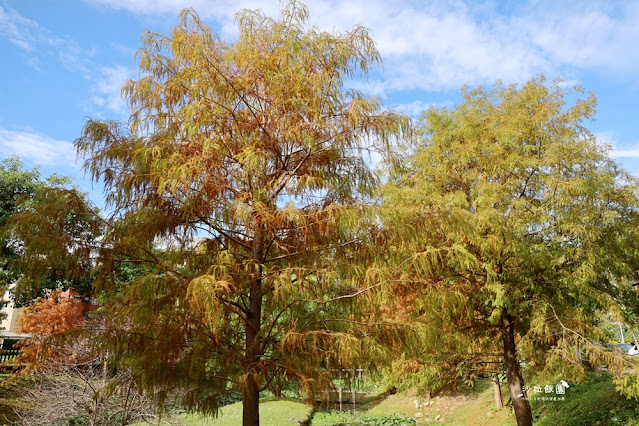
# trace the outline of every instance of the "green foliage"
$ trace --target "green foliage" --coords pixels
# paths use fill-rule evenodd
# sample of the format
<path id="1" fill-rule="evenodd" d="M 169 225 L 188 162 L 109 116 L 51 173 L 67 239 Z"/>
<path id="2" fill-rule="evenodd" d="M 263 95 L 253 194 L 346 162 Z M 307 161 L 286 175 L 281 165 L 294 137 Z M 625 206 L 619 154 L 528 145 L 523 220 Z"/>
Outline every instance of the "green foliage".
<path id="1" fill-rule="evenodd" d="M 629 399 L 615 390 L 611 374 L 602 374 L 599 378 L 590 373 L 584 382 L 578 385 L 573 385 L 567 390 L 564 401 L 533 401 L 532 405 L 535 413 L 536 424 L 542 426 L 559 424 L 569 426 L 618 424 L 623 425 L 639 425 L 639 402 L 633 399 Z"/>
<path id="2" fill-rule="evenodd" d="M 0 226 L 5 224 L 10 216 L 18 209 L 16 202 L 23 196 L 32 196 L 35 191 L 44 184 L 39 180 L 39 173 L 37 169 L 27 170 L 23 170 L 23 166 L 21 160 L 17 157 L 11 157 L 3 160 L 0 164 Z"/>
<path id="3" fill-rule="evenodd" d="M 406 417 L 406 418 L 394 415 L 380 415 L 378 416 L 366 416 L 362 417 L 362 423 L 365 424 L 383 425 L 390 426 L 394 426 L 409 425 L 416 424 L 416 420 L 410 417 Z"/>
<path id="4" fill-rule="evenodd" d="M 104 223 L 94 208 L 77 189 L 43 186 L 29 197 L 29 207 L 12 215 L 2 229 L 5 234 L 10 236 L 17 248 L 16 255 L 11 264 L 12 270 L 19 276 L 14 290 L 17 304 L 28 304 L 47 289 L 72 288 L 81 294 L 91 294 L 93 280 L 90 274 L 94 266 L 92 262 L 99 247 L 99 240 L 103 232 Z"/>
<path id="5" fill-rule="evenodd" d="M 384 218 L 392 242 L 383 261 L 397 267 L 388 273 L 396 283 L 388 289 L 398 295 L 415 294 L 411 316 L 420 326 L 420 330 L 402 371 L 422 371 L 416 380 L 429 390 L 461 378 L 462 373 L 468 377 L 500 368 L 501 326 L 503 319 L 512 317 L 520 356 L 530 368 L 549 375 L 569 371 L 583 376 L 583 370 L 575 356 L 573 345 L 585 346 L 586 340 L 600 337 L 596 327 L 600 312 L 629 313 L 637 308 L 637 300 L 622 277 L 632 276 L 639 266 L 637 181 L 608 157 L 608 148 L 597 141 L 584 124 L 595 116 L 595 95 L 569 103 L 581 89 L 567 89 L 560 81 L 549 83 L 539 76 L 520 86 L 497 83 L 491 88 L 463 88 L 461 103 L 453 108 L 434 107 L 423 113 L 414 143 L 401 163 L 394 164 L 384 192 Z M 592 354 L 610 364 L 619 378 L 628 362 L 592 349 Z"/>
<path id="6" fill-rule="evenodd" d="M 313 414 L 311 424 L 316 425 L 332 425 L 337 426 L 360 425 L 378 425 L 391 426 L 412 425 L 416 424 L 416 420 L 410 417 L 404 417 L 392 414 L 383 415 L 355 414 L 350 412 L 334 411 L 320 411 Z"/>
<path id="7" fill-rule="evenodd" d="M 3 160 L 0 164 L 0 227 L 4 226 L 10 216 L 18 210 L 17 201 L 23 197 L 27 197 L 32 196 L 37 189 L 42 186 L 37 169 L 29 170 L 23 170 L 21 160 L 17 157 L 11 157 Z M 9 262 L 17 257 L 17 249 L 16 244 L 12 244 L 9 236 L 3 233 L 0 237 L 0 285 L 4 285 L 0 289 L 4 294 L 4 286 L 14 281 L 17 277 L 15 272 L 9 269 Z"/>
<path id="8" fill-rule="evenodd" d="M 16 264 L 23 251 L 24 241 L 13 232 L 11 228 L 6 226 L 12 215 L 33 211 L 37 203 L 37 193 L 49 187 L 62 188 L 70 183 L 69 178 L 53 175 L 45 179 L 41 179 L 38 169 L 24 169 L 20 157 L 10 157 L 0 161 L 0 290 L 4 293 L 4 286 L 13 283 L 21 276 L 22 272 Z M 44 278 L 32 296 L 40 295 L 39 289 L 43 287 L 56 288 L 54 273 Z M 18 297 L 18 305 L 24 302 L 23 298 Z"/>

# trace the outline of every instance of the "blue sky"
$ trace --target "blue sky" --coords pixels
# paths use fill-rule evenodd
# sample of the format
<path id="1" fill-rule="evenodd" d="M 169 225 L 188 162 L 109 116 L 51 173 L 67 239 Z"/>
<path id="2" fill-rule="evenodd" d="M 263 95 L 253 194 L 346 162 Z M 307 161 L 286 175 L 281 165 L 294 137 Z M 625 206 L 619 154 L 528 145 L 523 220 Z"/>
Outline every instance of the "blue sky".
<path id="1" fill-rule="evenodd" d="M 373 74 L 367 82 L 357 82 L 356 87 L 368 94 L 382 97 L 385 103 L 414 116 L 431 104 L 452 105 L 459 100 L 459 88 L 464 84 L 490 84 L 499 78 L 507 82 L 522 82 L 539 73 L 581 85 L 597 94 L 599 101 L 597 120 L 588 126 L 602 141 L 613 146 L 612 154 L 632 173 L 639 177 L 639 82 L 636 77 L 639 63 L 639 2 L 589 1 L 507 1 L 330 0 L 307 2 L 313 23 L 326 30 L 345 30 L 360 22 L 369 28 L 384 60 L 384 70 Z M 118 92 L 126 78 L 138 76 L 134 57 L 144 29 L 167 34 L 182 7 L 194 7 L 205 21 L 228 42 L 237 36 L 232 16 L 238 8 L 260 8 L 274 17 L 279 10 L 279 1 L 237 0 L 233 2 L 208 0 L 0 0 L 0 158 L 20 154 L 28 168 L 40 164 L 43 174 L 57 173 L 71 176 L 102 207 L 100 186 L 92 187 L 75 158 L 72 141 L 79 136 L 86 116 L 127 120 L 127 109 Z"/>

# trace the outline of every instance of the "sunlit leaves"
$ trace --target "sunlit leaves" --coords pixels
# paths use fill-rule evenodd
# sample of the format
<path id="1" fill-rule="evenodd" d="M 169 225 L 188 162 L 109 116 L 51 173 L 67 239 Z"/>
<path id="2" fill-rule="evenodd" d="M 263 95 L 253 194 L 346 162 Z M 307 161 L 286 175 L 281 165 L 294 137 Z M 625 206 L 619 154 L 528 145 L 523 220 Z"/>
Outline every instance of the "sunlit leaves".
<path id="1" fill-rule="evenodd" d="M 572 101 L 582 90 L 566 88 L 561 82 L 548 82 L 540 76 L 520 86 L 497 84 L 489 88 L 463 88 L 461 103 L 453 108 L 435 106 L 422 114 L 419 133 L 407 162 L 396 166 L 384 191 L 389 227 L 393 229 L 397 249 L 390 258 L 423 286 L 418 298 L 440 307 L 439 312 L 422 311 L 424 345 L 443 348 L 428 350 L 436 361 L 449 345 L 432 338 L 431 329 L 449 327 L 451 339 L 464 348 L 479 343 L 476 352 L 495 352 L 501 338 L 496 327 L 504 309 L 513 315 L 523 357 L 535 368 L 547 365 L 547 372 L 568 371 L 575 366 L 567 361 L 560 370 L 559 359 L 574 356 L 574 345 L 583 347 L 586 335 L 595 337 L 596 312 L 637 305 L 636 298 L 627 298 L 621 277 L 634 273 L 639 263 L 636 238 L 638 208 L 636 181 L 609 158 L 606 149 L 584 125 L 595 115 L 595 95 Z M 593 359 L 613 361 L 605 356 L 592 354 Z M 449 303 L 454 293 L 458 303 Z M 480 365 L 475 371 L 487 370 Z"/>
<path id="2" fill-rule="evenodd" d="M 115 311 L 131 322 L 132 335 L 113 336 L 119 354 L 142 376 L 145 386 L 184 386 L 190 389 L 187 406 L 214 412 L 218 395 L 239 390 L 248 399 L 277 376 L 299 381 L 306 396 L 329 384 L 329 366 L 363 357 L 362 342 L 373 342 L 365 333 L 366 324 L 352 320 L 357 310 L 375 308 L 350 301 L 364 288 L 378 285 L 354 259 L 353 251 L 366 250 L 367 227 L 375 218 L 363 205 L 372 196 L 377 180 L 362 157 L 367 150 L 387 147 L 408 130 L 409 119 L 383 107 L 380 101 L 343 87 L 345 79 L 365 74 L 381 60 L 366 29 L 359 26 L 345 33 L 326 33 L 308 25 L 308 9 L 297 1 L 285 5 L 278 20 L 256 11 L 239 11 L 236 17 L 240 35 L 236 42 L 224 42 L 191 10 L 184 10 L 169 36 L 146 32 L 138 54 L 140 78 L 126 82 L 122 91 L 133 113 L 128 124 L 102 120 L 88 120 L 76 145 L 94 179 L 105 182 L 108 206 L 114 211 L 102 242 L 127 258 L 153 267 L 126 285 L 115 303 Z M 102 271 L 111 264 L 105 251 L 98 264 L 97 284 L 108 288 L 111 275 Z M 171 354 L 158 350 L 163 345 L 171 348 Z"/>

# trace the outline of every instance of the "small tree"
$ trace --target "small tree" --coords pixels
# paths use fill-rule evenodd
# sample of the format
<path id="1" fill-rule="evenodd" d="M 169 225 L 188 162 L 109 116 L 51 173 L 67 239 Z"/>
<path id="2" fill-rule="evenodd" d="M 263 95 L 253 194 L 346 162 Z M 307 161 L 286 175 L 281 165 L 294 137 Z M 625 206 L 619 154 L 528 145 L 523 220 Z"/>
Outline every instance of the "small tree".
<path id="1" fill-rule="evenodd" d="M 72 250 L 76 249 L 70 240 L 85 239 L 83 246 L 88 245 L 99 233 L 93 211 L 89 214 L 79 212 L 77 201 L 83 198 L 74 190 L 64 189 L 70 182 L 70 178 L 53 175 L 45 179 L 41 179 L 38 169 L 23 170 L 23 165 L 18 157 L 11 157 L 0 162 L 0 290 L 3 295 L 5 286 L 13 284 L 11 291 L 12 302 L 18 306 L 29 305 L 39 296 L 44 296 L 50 291 L 63 287 L 72 287 L 81 293 L 88 293 L 92 289 L 89 274 L 91 267 L 90 256 L 74 256 L 73 263 L 67 253 L 59 251 L 54 255 L 54 251 L 62 246 Z M 14 219 L 21 217 L 21 222 Z"/>
<path id="2" fill-rule="evenodd" d="M 25 366 L 21 373 L 29 374 L 33 370 L 37 370 L 42 364 L 58 355 L 54 354 L 58 349 L 59 339 L 72 332 L 82 329 L 85 324 L 81 303 L 73 299 L 61 296 L 61 290 L 55 290 L 47 298 L 38 298 L 34 304 L 23 309 L 18 320 L 18 332 L 31 335 L 18 343 L 20 353 L 17 362 Z"/>
<path id="3" fill-rule="evenodd" d="M 25 170 L 19 157 L 10 157 L 0 161 L 0 231 L 7 223 L 10 217 L 14 214 L 26 211 L 33 206 L 33 199 L 38 190 L 48 186 L 61 186 L 69 183 L 69 179 L 55 175 L 43 180 L 37 168 Z M 15 266 L 15 261 L 20 255 L 22 242 L 5 229 L 4 232 L 0 232 L 0 293 L 3 295 L 7 285 L 14 283 L 20 276 L 20 272 Z M 48 280 L 49 285 L 52 280 Z"/>
<path id="4" fill-rule="evenodd" d="M 25 402 L 15 414 L 18 420 L 15 424 L 29 426 L 59 424 L 88 424 L 92 426 L 102 425 L 106 426 L 136 424 L 143 422 L 156 422 L 160 417 L 158 408 L 153 399 L 140 392 L 130 371 L 123 369 L 112 371 L 103 368 L 103 359 L 96 355 L 91 348 L 89 341 L 74 338 L 65 342 L 62 349 L 73 352 L 78 358 L 70 359 L 54 358 L 43 364 L 38 371 L 31 376 L 29 381 L 14 385 L 11 389 Z"/>
<path id="5" fill-rule="evenodd" d="M 530 425 L 533 420 L 518 361 L 524 359 L 533 370 L 543 370 L 547 375 L 572 372 L 577 379 L 584 374 L 573 345 L 580 346 L 592 355 L 597 352 L 587 340 L 594 335 L 599 312 L 619 312 L 638 303 L 621 279 L 637 270 L 637 221 L 638 209 L 636 180 L 607 157 L 607 149 L 584 127 L 584 121 L 593 117 L 596 108 L 594 95 L 567 105 L 574 92 L 538 77 L 521 86 L 496 84 L 493 88 L 462 89 L 463 101 L 454 108 L 431 108 L 422 115 L 416 149 L 392 175 L 384 193 L 395 243 L 390 254 L 417 295 L 415 317 L 422 324 L 423 352 L 415 359 L 429 362 L 421 376 L 429 383 L 461 377 L 460 373 L 491 362 L 487 356 L 501 351 L 518 425 Z M 623 377 L 626 366 L 620 359 L 607 356 L 618 382 L 630 390 L 630 378 Z"/>
<path id="6" fill-rule="evenodd" d="M 32 335 L 20 342 L 20 354 L 16 362 L 25 367 L 10 379 L 14 384 L 12 391 L 17 393 L 25 402 L 22 410 L 15 412 L 21 425 L 46 425 L 79 420 L 94 425 L 124 425 L 157 418 L 159 410 L 153 399 L 144 395 L 135 381 L 130 369 L 118 368 L 100 347 L 99 343 L 107 333 L 121 332 L 123 324 L 116 324 L 103 315 L 90 319 L 84 317 L 81 303 L 64 295 L 58 290 L 46 298 L 40 298 L 33 304 L 22 311 L 19 321 L 20 332 Z"/>

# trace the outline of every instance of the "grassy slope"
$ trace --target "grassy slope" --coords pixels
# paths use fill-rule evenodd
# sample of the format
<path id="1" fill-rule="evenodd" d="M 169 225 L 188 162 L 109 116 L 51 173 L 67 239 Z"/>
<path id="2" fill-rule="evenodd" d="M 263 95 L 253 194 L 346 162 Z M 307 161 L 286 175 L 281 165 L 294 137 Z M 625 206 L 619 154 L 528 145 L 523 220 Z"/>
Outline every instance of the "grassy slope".
<path id="1" fill-rule="evenodd" d="M 410 417 L 417 420 L 417 424 L 448 424 L 465 425 L 470 422 L 475 426 L 498 426 L 514 424 L 514 419 L 508 409 L 499 410 L 494 408 L 494 400 L 491 382 L 480 381 L 474 389 L 468 389 L 452 393 L 443 393 L 434 397 L 429 402 L 418 396 L 415 391 L 403 392 L 383 398 L 373 399 L 354 413 L 349 414 L 332 411 L 320 411 L 313 414 L 310 425 L 319 426 L 341 424 L 356 424 L 375 418 L 379 419 L 380 424 L 392 424 L 383 422 L 385 416 Z M 422 405 L 416 409 L 415 402 Z M 421 417 L 416 413 L 422 413 Z"/>
<path id="2" fill-rule="evenodd" d="M 564 401 L 545 401 L 535 400 L 531 402 L 536 426 L 558 426 L 619 425 L 639 426 L 639 401 L 628 399 L 616 391 L 609 375 L 605 374 L 598 377 L 591 373 L 585 382 L 577 385 L 572 385 L 566 392 Z M 425 415 L 417 423 L 484 426 L 516 425 L 514 416 L 508 408 L 500 410 L 494 408 L 492 383 L 484 381 L 478 383 L 475 390 L 458 392 L 454 394 L 446 394 L 433 398 L 431 404 L 419 410 Z M 414 404 L 416 397 L 414 392 L 394 395 L 383 400 L 369 410 L 369 414 L 385 414 L 396 413 L 415 417 L 416 410 Z M 507 387 L 502 385 L 504 401 L 508 405 Z M 441 416 L 436 423 L 425 421 L 435 419 L 437 415 Z"/>
<path id="3" fill-rule="evenodd" d="M 466 424 L 470 421 L 477 426 L 500 426 L 507 422 L 509 417 L 509 411 L 495 409 L 492 383 L 487 381 L 478 381 L 474 389 L 466 389 L 455 392 L 446 392 L 434 397 L 419 410 L 424 416 L 419 421 L 425 423 L 429 420 L 437 420 L 443 424 Z M 420 403 L 424 402 L 423 398 L 417 398 L 414 392 L 405 394 L 394 395 L 388 398 L 370 411 L 374 413 L 392 410 L 394 407 L 414 417 L 417 411 L 414 404 L 415 398 Z"/>
<path id="4" fill-rule="evenodd" d="M 553 426 L 558 425 L 571 426 L 604 425 L 639 425 L 639 401 L 627 399 L 615 391 L 610 375 L 606 374 L 596 377 L 591 373 L 583 384 L 572 386 L 566 390 L 565 401 L 533 401 L 532 405 L 536 425 L 543 426 Z"/>

